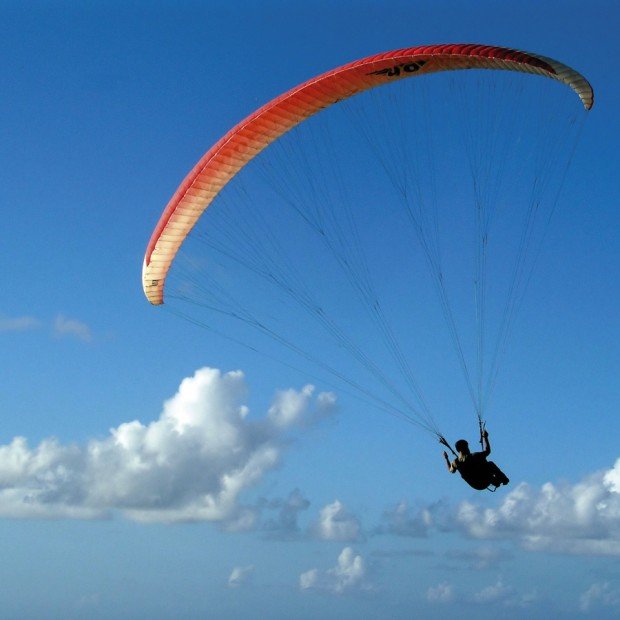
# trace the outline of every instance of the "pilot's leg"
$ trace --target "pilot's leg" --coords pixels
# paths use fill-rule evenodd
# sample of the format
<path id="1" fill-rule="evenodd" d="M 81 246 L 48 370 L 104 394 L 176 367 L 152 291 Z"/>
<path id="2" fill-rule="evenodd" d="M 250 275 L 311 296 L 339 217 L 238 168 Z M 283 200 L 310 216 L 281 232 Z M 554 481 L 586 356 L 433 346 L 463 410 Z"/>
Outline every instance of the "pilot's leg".
<path id="1" fill-rule="evenodd" d="M 488 461 L 487 463 L 488 469 L 492 482 L 495 486 L 499 486 L 502 484 L 506 485 L 509 483 L 509 479 L 507 477 L 499 468 L 494 462 Z"/>

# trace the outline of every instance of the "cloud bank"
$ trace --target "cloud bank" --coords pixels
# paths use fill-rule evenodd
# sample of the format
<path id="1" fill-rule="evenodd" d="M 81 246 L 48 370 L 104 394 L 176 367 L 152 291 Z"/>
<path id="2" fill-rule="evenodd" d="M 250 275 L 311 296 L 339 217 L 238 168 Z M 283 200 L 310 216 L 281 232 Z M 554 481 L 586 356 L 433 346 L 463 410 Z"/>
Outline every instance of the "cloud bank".
<path id="1" fill-rule="evenodd" d="M 405 500 L 384 511 L 379 524 L 369 531 L 374 535 L 387 535 L 410 538 L 426 538 L 437 532 L 456 532 L 477 540 L 503 540 L 512 542 L 529 551 L 545 551 L 577 555 L 620 556 L 620 458 L 612 468 L 591 474 L 574 484 L 548 482 L 538 488 L 522 482 L 507 494 L 494 496 L 499 500 L 490 508 L 487 496 L 457 504 L 444 501 L 412 507 Z M 509 558 L 510 554 L 505 550 L 485 548 L 473 552 L 448 554 L 448 559 L 455 559 L 470 568 L 483 569 Z"/>
<path id="2" fill-rule="evenodd" d="M 243 373 L 204 368 L 182 381 L 176 394 L 166 402 L 158 418 L 147 424 L 133 419 L 110 430 L 108 436 L 80 445 L 65 445 L 50 437 L 32 448 L 23 436 L 0 446 L 0 518 L 68 518 L 83 519 L 110 518 L 115 512 L 141 522 L 213 521 L 226 531 L 260 530 L 269 538 L 289 540 L 311 537 L 325 541 L 362 542 L 371 534 L 423 539 L 435 532 L 457 532 L 478 540 L 509 540 L 528 550 L 584 555 L 620 556 L 620 458 L 612 468 L 591 474 L 575 484 L 549 482 L 537 488 L 522 482 L 491 506 L 471 500 L 453 506 L 445 502 L 413 507 L 403 501 L 383 512 L 379 525 L 366 529 L 338 498 L 323 507 L 307 529 L 300 527 L 299 520 L 311 503 L 297 488 L 286 498 L 248 506 L 241 503 L 244 492 L 261 482 L 279 463 L 296 433 L 335 413 L 335 396 L 330 393 L 316 394 L 312 385 L 278 392 L 263 416 L 250 416 L 246 404 L 246 385 Z M 481 569 L 504 558 L 488 555 L 461 557 L 459 561 Z"/>
<path id="3" fill-rule="evenodd" d="M 493 607 L 497 608 L 500 615 L 499 608 L 526 608 L 531 606 L 539 600 L 538 594 L 534 591 L 523 594 L 518 593 L 515 588 L 504 583 L 499 577 L 496 582 L 472 593 L 465 593 L 457 591 L 453 585 L 447 582 L 442 582 L 434 586 L 429 587 L 426 592 L 426 598 L 429 603 L 437 605 L 457 603 L 461 606 L 467 605 L 471 615 L 475 615 L 474 606 L 484 607 L 487 611 Z"/>
<path id="4" fill-rule="evenodd" d="M 18 518 L 103 518 L 117 511 L 135 521 L 216 521 L 231 529 L 246 529 L 253 525 L 253 512 L 242 509 L 238 500 L 244 491 L 259 483 L 280 461 L 295 429 L 312 423 L 332 413 L 335 399 L 331 394 L 314 395 L 314 387 L 306 386 L 298 392 L 287 390 L 284 396 L 278 393 L 266 416 L 251 420 L 245 403 L 246 388 L 243 374 L 239 371 L 224 374 L 215 369 L 203 368 L 182 382 L 176 395 L 166 402 L 159 418 L 147 425 L 135 420 L 111 429 L 108 438 L 90 441 L 86 446 L 63 445 L 54 439 L 48 439 L 31 449 L 25 438 L 17 437 L 8 445 L 0 446 L 0 516 Z"/>
<path id="5" fill-rule="evenodd" d="M 620 458 L 610 470 L 594 473 L 575 485 L 546 483 L 538 489 L 524 483 L 520 484 L 503 499 L 497 508 L 486 508 L 470 502 L 460 503 L 455 514 L 455 525 L 471 537 L 482 539 L 493 539 L 510 538 L 516 540 L 526 549 L 536 551 L 550 551 L 573 554 L 620 556 Z"/>

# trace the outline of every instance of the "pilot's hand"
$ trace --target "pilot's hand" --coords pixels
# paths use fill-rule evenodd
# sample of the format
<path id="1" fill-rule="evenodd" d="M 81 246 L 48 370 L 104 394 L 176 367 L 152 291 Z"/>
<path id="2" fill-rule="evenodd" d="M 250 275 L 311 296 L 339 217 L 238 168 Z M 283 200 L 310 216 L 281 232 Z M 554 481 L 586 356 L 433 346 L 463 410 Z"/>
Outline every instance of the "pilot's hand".
<path id="1" fill-rule="evenodd" d="M 482 437 L 486 439 L 487 437 L 488 439 L 488 431 L 486 430 L 485 429 L 482 433 Z"/>

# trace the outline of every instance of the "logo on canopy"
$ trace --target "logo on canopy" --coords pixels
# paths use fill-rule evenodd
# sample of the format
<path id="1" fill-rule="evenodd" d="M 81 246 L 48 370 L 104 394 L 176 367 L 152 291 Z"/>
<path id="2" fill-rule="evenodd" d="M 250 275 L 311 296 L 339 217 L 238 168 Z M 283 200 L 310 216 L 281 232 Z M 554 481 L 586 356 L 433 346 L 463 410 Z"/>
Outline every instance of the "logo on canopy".
<path id="1" fill-rule="evenodd" d="M 423 60 L 407 63 L 403 63 L 368 73 L 368 75 L 385 75 L 388 77 L 396 77 L 401 75 L 401 73 L 412 73 L 416 72 L 424 66 L 427 61 Z"/>

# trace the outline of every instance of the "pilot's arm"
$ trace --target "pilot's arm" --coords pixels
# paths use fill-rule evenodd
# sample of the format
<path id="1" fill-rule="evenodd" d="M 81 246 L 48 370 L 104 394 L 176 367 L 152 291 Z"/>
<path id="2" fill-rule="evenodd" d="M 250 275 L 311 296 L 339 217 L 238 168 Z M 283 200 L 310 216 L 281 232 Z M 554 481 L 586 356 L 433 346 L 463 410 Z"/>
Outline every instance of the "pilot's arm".
<path id="1" fill-rule="evenodd" d="M 455 461 L 451 463 L 448 456 L 447 452 L 444 451 L 443 454 L 448 470 L 451 473 L 455 473 L 457 470 L 456 463 L 456 459 Z"/>
<path id="2" fill-rule="evenodd" d="M 491 448 L 489 440 L 488 433 L 485 429 L 482 433 L 483 445 L 483 453 L 485 457 L 489 456 L 491 452 Z"/>

